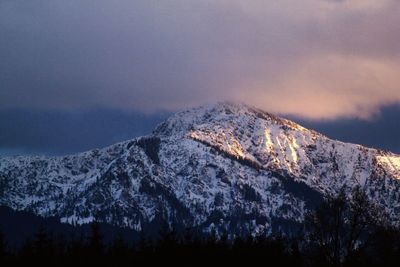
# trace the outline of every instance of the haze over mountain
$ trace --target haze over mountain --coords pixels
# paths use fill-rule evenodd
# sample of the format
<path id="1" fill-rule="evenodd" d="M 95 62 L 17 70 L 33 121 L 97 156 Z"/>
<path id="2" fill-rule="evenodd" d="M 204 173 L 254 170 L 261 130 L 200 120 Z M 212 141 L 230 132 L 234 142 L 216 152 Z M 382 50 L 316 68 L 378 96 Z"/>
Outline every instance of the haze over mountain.
<path id="1" fill-rule="evenodd" d="M 293 231 L 303 221 L 306 211 L 318 205 L 326 194 L 335 194 L 342 190 L 349 193 L 356 187 L 362 187 L 370 199 L 388 214 L 393 224 L 399 224 L 400 200 L 400 156 L 392 153 L 343 142 L 332 140 L 317 132 L 305 128 L 293 122 L 245 105 L 225 102 L 182 111 L 172 116 L 156 128 L 152 134 L 123 142 L 101 149 L 64 157 L 4 157 L 0 159 L 0 204 L 44 216 L 54 216 L 67 223 L 86 223 L 96 220 L 118 226 L 126 226 L 136 230 L 149 230 L 165 221 L 180 227 L 195 227 L 205 231 L 213 229 L 235 233 L 267 231 Z"/>

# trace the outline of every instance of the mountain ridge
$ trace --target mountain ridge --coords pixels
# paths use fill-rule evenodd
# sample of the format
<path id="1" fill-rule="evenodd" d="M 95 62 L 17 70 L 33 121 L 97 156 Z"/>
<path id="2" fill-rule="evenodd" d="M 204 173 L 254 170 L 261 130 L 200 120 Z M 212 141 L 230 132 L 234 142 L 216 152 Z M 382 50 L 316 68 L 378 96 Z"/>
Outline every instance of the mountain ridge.
<path id="1" fill-rule="evenodd" d="M 334 194 L 344 189 L 348 194 L 356 186 L 362 186 L 369 197 L 387 212 L 393 223 L 398 224 L 399 220 L 397 215 L 400 211 L 400 156 L 391 153 L 354 144 L 332 140 L 316 131 L 307 129 L 296 123 L 246 105 L 223 102 L 215 105 L 204 106 L 179 112 L 162 123 L 149 135 L 118 143 L 108 147 L 63 157 L 21 157 L 0 158 L 0 204 L 19 210 L 29 211 L 42 216 L 55 216 L 68 223 L 87 223 L 94 220 L 140 230 L 159 224 L 163 221 L 183 227 L 199 227 L 205 231 L 213 229 L 238 233 L 282 230 L 285 226 L 301 224 L 305 213 L 327 194 Z"/>

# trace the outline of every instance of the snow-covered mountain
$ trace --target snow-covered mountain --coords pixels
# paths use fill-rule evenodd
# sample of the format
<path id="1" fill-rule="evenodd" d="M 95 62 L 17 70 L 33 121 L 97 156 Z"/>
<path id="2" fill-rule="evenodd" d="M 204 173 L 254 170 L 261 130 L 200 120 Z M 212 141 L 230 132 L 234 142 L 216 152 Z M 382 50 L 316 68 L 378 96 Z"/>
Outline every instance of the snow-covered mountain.
<path id="1" fill-rule="evenodd" d="M 221 103 L 187 110 L 176 114 L 157 127 L 151 135 L 116 144 L 103 149 L 98 149 L 75 155 L 60 157 L 8 157 L 0 159 L 0 204 L 19 210 L 29 211 L 44 216 L 57 216 L 62 222 L 85 223 L 97 220 L 119 226 L 127 226 L 137 230 L 149 228 L 159 224 L 164 220 L 183 227 L 198 227 L 205 230 L 215 228 L 234 232 L 285 229 L 302 222 L 306 210 L 317 206 L 324 194 L 337 192 L 343 188 L 349 192 L 358 185 L 364 188 L 371 199 L 388 213 L 393 223 L 400 224 L 400 156 L 387 152 L 329 139 L 323 135 L 290 121 L 242 104 Z"/>

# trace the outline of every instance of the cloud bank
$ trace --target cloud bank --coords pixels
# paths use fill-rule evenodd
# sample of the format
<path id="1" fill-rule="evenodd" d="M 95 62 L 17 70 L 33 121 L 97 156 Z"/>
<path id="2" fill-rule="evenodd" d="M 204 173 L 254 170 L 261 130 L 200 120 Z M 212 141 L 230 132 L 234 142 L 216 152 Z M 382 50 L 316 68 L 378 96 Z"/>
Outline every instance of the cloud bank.
<path id="1" fill-rule="evenodd" d="M 153 111 L 162 109 L 173 110 L 220 100 L 234 100 L 243 101 L 273 112 L 299 116 L 310 119 L 370 118 L 378 114 L 383 107 L 400 102 L 400 2 L 395 0 L 288 0 L 272 1 L 206 0 L 202 1 L 174 0 L 169 1 L 85 0 L 75 1 L 41 0 L 28 2 L 3 0 L 0 4 L 0 108 L 18 108 L 75 109 L 102 107 L 130 110 Z"/>

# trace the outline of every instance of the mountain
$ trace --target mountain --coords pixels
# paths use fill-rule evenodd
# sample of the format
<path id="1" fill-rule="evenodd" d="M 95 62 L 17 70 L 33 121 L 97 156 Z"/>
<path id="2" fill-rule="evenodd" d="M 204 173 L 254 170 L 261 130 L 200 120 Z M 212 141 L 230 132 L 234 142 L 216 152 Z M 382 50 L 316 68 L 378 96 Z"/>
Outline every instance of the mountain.
<path id="1" fill-rule="evenodd" d="M 187 110 L 177 113 L 158 126 L 150 135 L 123 142 L 104 148 L 64 157 L 5 157 L 0 159 L 0 205 L 46 217 L 54 217 L 71 224 L 84 224 L 95 220 L 116 226 L 127 227 L 140 231 L 150 231 L 165 222 L 180 228 L 194 227 L 206 232 L 213 229 L 237 233 L 253 233 L 261 231 L 292 231 L 302 223 L 306 210 L 315 208 L 326 194 L 334 194 L 342 190 L 350 193 L 354 187 L 361 186 L 374 203 L 386 211 L 394 224 L 399 224 L 400 202 L 400 156 L 392 153 L 329 139 L 325 136 L 290 121 L 242 104 L 220 103 Z"/>

